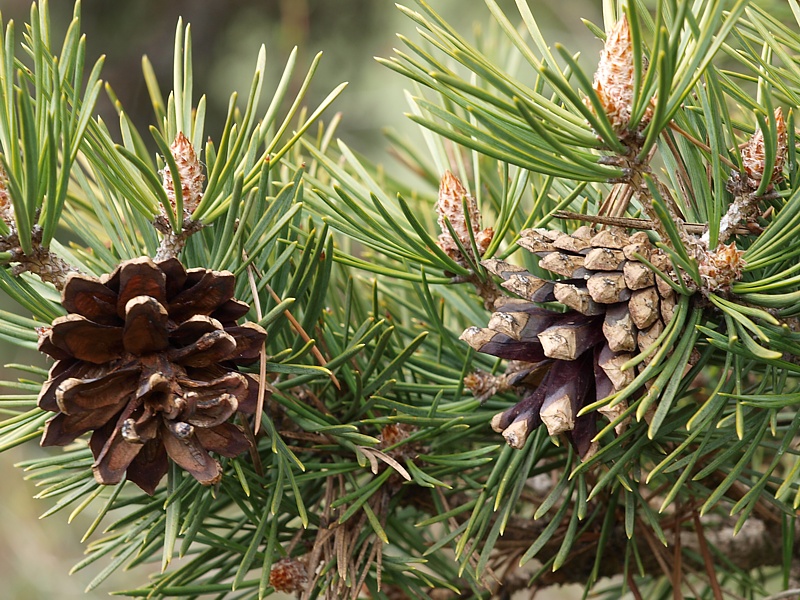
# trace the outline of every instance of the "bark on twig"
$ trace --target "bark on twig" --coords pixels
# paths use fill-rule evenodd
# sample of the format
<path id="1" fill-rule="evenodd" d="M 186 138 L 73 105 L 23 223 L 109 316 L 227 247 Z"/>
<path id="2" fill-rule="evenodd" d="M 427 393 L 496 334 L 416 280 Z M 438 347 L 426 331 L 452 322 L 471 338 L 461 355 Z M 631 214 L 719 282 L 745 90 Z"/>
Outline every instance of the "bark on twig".
<path id="1" fill-rule="evenodd" d="M 9 234 L 0 238 L 0 251 L 9 252 L 11 256 L 9 262 L 13 264 L 11 271 L 15 277 L 25 272 L 29 272 L 36 275 L 43 281 L 53 284 L 58 291 L 62 290 L 70 273 L 80 273 L 79 269 L 71 265 L 54 253 L 48 248 L 41 245 L 42 239 L 42 230 L 38 225 L 33 227 L 32 238 L 32 252 L 26 253 L 21 247 L 18 234 L 14 228 Z"/>
<path id="2" fill-rule="evenodd" d="M 642 230 L 654 230 L 654 223 L 648 219 L 644 219 L 623 217 L 614 217 L 598 215 L 587 215 L 564 210 L 553 213 L 556 218 L 571 220 L 578 220 L 593 223 Z M 684 227 L 688 233 L 702 235 L 707 229 L 707 225 L 699 223 L 683 223 Z M 733 229 L 733 233 L 740 235 L 747 235 L 751 233 L 750 230 L 742 226 L 737 226 Z"/>
<path id="3" fill-rule="evenodd" d="M 189 237 L 201 229 L 204 225 L 199 221 L 193 220 L 187 216 L 184 218 L 181 231 L 178 233 L 174 232 L 165 216 L 159 215 L 153 222 L 154 228 L 163 235 L 161 242 L 154 258 L 155 261 L 161 261 L 176 257 L 181 252 Z"/>

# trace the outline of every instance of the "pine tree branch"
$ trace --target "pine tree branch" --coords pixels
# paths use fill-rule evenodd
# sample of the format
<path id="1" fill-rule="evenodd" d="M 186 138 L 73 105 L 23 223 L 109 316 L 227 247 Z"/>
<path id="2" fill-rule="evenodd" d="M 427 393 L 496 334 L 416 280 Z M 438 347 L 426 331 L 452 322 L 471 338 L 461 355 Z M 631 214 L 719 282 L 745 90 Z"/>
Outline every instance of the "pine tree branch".
<path id="1" fill-rule="evenodd" d="M 21 246 L 18 233 L 14 229 L 7 235 L 0 239 L 0 250 L 10 253 L 9 263 L 13 263 L 12 274 L 18 276 L 25 272 L 29 272 L 38 276 L 43 281 L 53 284 L 58 291 L 62 290 L 70 274 L 82 272 L 79 269 L 69 264 L 46 247 L 42 246 L 42 229 L 38 226 L 34 226 L 32 234 L 32 250 L 26 253 Z"/>
<path id="2" fill-rule="evenodd" d="M 642 230 L 654 230 L 654 223 L 648 219 L 644 219 L 624 217 L 616 217 L 597 215 L 589 215 L 561 210 L 554 213 L 555 218 L 570 220 L 575 220 L 606 225 Z M 700 223 L 683 223 L 686 231 L 693 234 L 703 234 L 707 229 L 707 225 Z M 745 227 L 737 226 L 731 232 L 740 235 L 748 235 L 752 232 Z"/>
<path id="3" fill-rule="evenodd" d="M 201 229 L 203 225 L 200 221 L 192 219 L 188 216 L 184 218 L 181 231 L 177 233 L 172 229 L 167 219 L 163 215 L 159 215 L 153 222 L 155 229 L 160 232 L 163 236 L 156 254 L 154 258 L 155 261 L 161 261 L 178 256 L 184 247 L 189 237 Z"/>
<path id="4" fill-rule="evenodd" d="M 747 571 L 766 566 L 781 566 L 783 559 L 783 535 L 779 513 L 766 505 L 759 504 L 753 516 L 745 522 L 738 533 L 734 534 L 736 518 L 707 515 L 701 518 L 702 533 L 694 528 L 695 510 L 682 516 L 678 521 L 684 527 L 676 539 L 674 529 L 663 528 L 669 546 L 639 544 L 639 554 L 644 572 L 657 577 L 665 574 L 653 547 L 670 554 L 678 543 L 682 549 L 684 562 L 687 570 L 705 571 L 704 557 L 709 554 L 703 548 L 712 548 L 714 554 L 726 557 L 727 561 L 738 569 Z M 529 588 L 530 572 L 523 576 L 516 572 L 518 559 L 541 534 L 550 523 L 547 518 L 537 519 L 510 517 L 507 522 L 504 533 L 495 544 L 495 555 L 497 559 L 512 566 L 500 578 L 505 584 L 502 588 L 503 593 L 509 595 L 515 591 Z M 586 584 L 594 570 L 599 536 L 602 524 L 597 520 L 576 539 L 566 562 L 556 571 L 547 570 L 539 575 L 535 583 L 543 587 L 568 584 Z M 625 527 L 624 518 L 620 518 L 612 529 L 604 547 L 597 577 L 605 579 L 625 573 L 626 549 L 630 543 Z M 544 565 L 560 551 L 565 525 L 542 547 L 535 559 Z M 422 509 L 435 514 L 434 504 L 421 494 L 414 494 L 405 499 Z M 800 539 L 796 539 L 792 552 L 793 559 L 800 560 Z M 693 554 L 699 557 L 696 564 L 686 564 L 686 558 Z M 457 517 L 459 524 L 470 517 L 468 512 Z M 641 521 L 636 524 L 643 531 L 649 527 Z M 666 517 L 665 522 L 675 521 L 675 517 Z M 455 505 L 460 500 L 451 497 L 451 503 Z M 457 594 L 441 598 L 458 598 Z"/>

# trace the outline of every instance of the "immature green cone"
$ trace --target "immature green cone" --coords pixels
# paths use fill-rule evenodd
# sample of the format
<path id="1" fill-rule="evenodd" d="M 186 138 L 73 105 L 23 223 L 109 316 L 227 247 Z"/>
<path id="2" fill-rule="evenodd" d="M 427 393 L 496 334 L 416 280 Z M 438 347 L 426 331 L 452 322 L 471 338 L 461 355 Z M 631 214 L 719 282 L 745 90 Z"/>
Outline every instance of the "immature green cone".
<path id="1" fill-rule="evenodd" d="M 470 327 L 461 335 L 475 350 L 505 359 L 528 362 L 533 367 L 550 369 L 538 386 L 517 386 L 529 391 L 517 405 L 495 417 L 491 424 L 514 447 L 521 449 L 531 431 L 543 423 L 551 435 L 565 434 L 583 459 L 597 448 L 591 441 L 596 433 L 596 413 L 576 416 L 584 406 L 622 390 L 634 380 L 636 369 L 621 369 L 625 363 L 653 343 L 672 317 L 676 302 L 675 292 L 645 264 L 636 259 L 637 254 L 662 267 L 665 259 L 650 243 L 644 232 L 631 235 L 612 229 L 595 232 L 590 227 L 582 227 L 570 234 L 538 229 L 522 231 L 519 245 L 540 257 L 539 266 L 564 278 L 559 280 L 542 279 L 520 267 L 495 259 L 481 263 L 490 271 L 504 280 L 501 286 L 520 297 L 500 299 L 486 328 Z M 623 402 L 611 407 L 603 407 L 597 411 L 614 421 L 628 406 Z M 570 309 L 565 313 L 550 311 L 535 303 L 557 301 Z M 617 428 L 620 432 L 626 423 L 619 422 Z"/>
<path id="2" fill-rule="evenodd" d="M 113 273 L 99 278 L 72 274 L 62 292 L 62 304 L 68 313 L 40 333 L 39 350 L 57 360 L 38 398 L 39 408 L 57 413 L 45 426 L 41 446 L 65 445 L 91 430 L 90 446 L 95 460 L 92 472 L 101 484 L 117 484 L 125 476 L 151 495 L 167 470 L 169 458 L 205 485 L 215 484 L 221 478 L 221 466 L 208 452 L 231 457 L 248 450 L 249 442 L 242 429 L 227 421 L 237 412 L 252 413 L 256 407 L 258 384 L 251 376 L 238 372 L 237 366 L 257 361 L 267 334 L 256 323 L 236 324 L 249 310 L 248 305 L 233 298 L 234 275 L 200 268 L 186 270 L 176 258 L 158 262 L 145 257 L 124 261 Z"/>

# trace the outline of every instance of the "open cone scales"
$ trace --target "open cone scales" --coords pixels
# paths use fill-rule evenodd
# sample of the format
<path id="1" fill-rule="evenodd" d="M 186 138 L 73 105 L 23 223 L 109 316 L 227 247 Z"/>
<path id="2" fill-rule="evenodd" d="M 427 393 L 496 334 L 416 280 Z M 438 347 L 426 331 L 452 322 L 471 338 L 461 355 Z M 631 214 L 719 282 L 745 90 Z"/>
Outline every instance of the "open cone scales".
<path id="1" fill-rule="evenodd" d="M 614 422 L 628 408 L 625 401 L 578 416 L 583 407 L 623 390 L 637 376 L 636 368 L 623 370 L 623 365 L 637 354 L 651 346 L 672 318 L 677 298 L 672 288 L 636 257 L 642 257 L 660 268 L 666 266 L 666 259 L 650 242 L 645 232 L 630 235 L 619 229 L 596 231 L 586 225 L 569 234 L 541 229 L 524 230 L 518 242 L 521 247 L 540 256 L 539 265 L 562 279 L 543 279 L 521 267 L 496 259 L 482 261 L 486 269 L 503 280 L 500 286 L 518 297 L 502 297 L 496 303 L 487 327 L 469 327 L 460 337 L 477 351 L 513 361 L 515 387 L 525 390 L 522 401 L 492 419 L 492 429 L 501 433 L 512 448 L 521 448 L 532 431 L 543 424 L 551 435 L 564 434 L 583 460 L 596 452 L 597 412 Z M 569 309 L 563 313 L 541 307 L 539 303 L 556 301 Z M 541 379 L 538 385 L 525 383 L 538 378 L 527 376 L 535 372 Z M 624 429 L 629 418 L 616 424 L 618 434 Z"/>

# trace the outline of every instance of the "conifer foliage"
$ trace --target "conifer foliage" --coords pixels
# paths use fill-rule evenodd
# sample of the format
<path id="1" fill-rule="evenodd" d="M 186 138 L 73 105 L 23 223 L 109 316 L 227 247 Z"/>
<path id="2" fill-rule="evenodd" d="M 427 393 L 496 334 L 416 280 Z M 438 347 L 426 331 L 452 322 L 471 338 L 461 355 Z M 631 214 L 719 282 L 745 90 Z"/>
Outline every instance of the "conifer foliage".
<path id="1" fill-rule="evenodd" d="M 800 503 L 800 333 L 799 312 L 800 197 L 793 107 L 799 105 L 800 4 L 776 1 L 785 18 L 749 2 L 661 0 L 652 12 L 639 0 L 606 0 L 603 23 L 585 22 L 587 39 L 597 38 L 597 61 L 546 39 L 528 2 L 517 0 L 513 16 L 488 0 L 489 31 L 472 42 L 421 0 L 401 9 L 419 33 L 381 63 L 409 80 L 409 117 L 420 125 L 422 143 L 388 132 L 391 148 L 411 177 L 395 176 L 352 151 L 320 117 L 344 88 L 339 85 L 317 107 L 301 108 L 321 57 L 314 58 L 294 99 L 286 97 L 298 62 L 293 52 L 278 83 L 264 81 L 265 51 L 257 56 L 251 89 L 241 100 L 234 94 L 218 140 L 206 136 L 205 98 L 192 90 L 191 26 L 176 26 L 173 86 L 166 99 L 147 59 L 142 63 L 155 117 L 148 133 L 138 131 L 101 77 L 102 59 L 86 71 L 79 3 L 62 42 L 52 40 L 47 1 L 34 4 L 21 36 L 14 22 L 0 27 L 0 290 L 19 310 L 0 313 L 0 336 L 5 342 L 39 350 L 55 361 L 50 370 L 8 364 L 24 372 L 0 398 L 0 451 L 39 440 L 48 453 L 18 465 L 39 486 L 45 512 L 94 513 L 81 568 L 100 560 L 104 566 L 86 589 L 96 588 L 121 567 L 150 563 L 154 575 L 129 597 L 263 598 L 280 591 L 304 598 L 495 598 L 572 582 L 605 598 L 760 597 L 800 585 L 795 515 Z M 103 90 L 118 108 L 119 137 L 94 115 Z"/>

